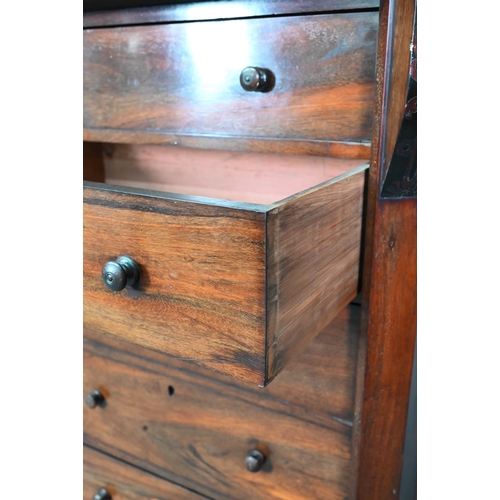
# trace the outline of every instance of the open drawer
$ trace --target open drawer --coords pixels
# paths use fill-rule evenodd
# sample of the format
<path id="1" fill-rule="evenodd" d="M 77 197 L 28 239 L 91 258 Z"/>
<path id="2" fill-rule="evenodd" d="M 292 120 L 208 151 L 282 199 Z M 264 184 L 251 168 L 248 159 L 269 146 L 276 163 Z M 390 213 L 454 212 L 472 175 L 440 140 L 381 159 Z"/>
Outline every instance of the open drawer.
<path id="1" fill-rule="evenodd" d="M 364 161 L 314 157 L 193 150 L 163 146 L 133 146 L 84 144 L 84 192 L 84 324 L 93 329 L 259 385 L 266 385 L 277 375 L 295 353 L 310 342 L 358 292 L 363 199 L 366 165 Z M 118 259 L 126 255 L 138 265 L 135 285 L 133 270 Z M 105 280 L 119 279 L 122 271 L 124 281 L 121 291 L 110 290 L 117 285 Z"/>

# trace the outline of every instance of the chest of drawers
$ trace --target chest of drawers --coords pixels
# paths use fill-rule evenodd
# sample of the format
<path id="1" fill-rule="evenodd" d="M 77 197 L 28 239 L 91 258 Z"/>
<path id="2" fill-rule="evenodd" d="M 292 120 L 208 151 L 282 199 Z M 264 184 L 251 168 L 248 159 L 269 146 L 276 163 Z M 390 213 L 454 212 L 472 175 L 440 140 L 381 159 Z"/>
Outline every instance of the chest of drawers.
<path id="1" fill-rule="evenodd" d="M 377 2 L 202 2 L 86 12 L 84 18 L 84 387 L 85 494 L 103 499 L 148 498 L 168 490 L 168 498 L 354 499 L 359 445 L 359 391 L 366 353 L 359 304 L 347 305 L 359 294 L 365 250 L 363 224 L 367 208 L 367 176 L 373 127 L 378 125 L 375 102 L 377 37 L 380 15 Z"/>

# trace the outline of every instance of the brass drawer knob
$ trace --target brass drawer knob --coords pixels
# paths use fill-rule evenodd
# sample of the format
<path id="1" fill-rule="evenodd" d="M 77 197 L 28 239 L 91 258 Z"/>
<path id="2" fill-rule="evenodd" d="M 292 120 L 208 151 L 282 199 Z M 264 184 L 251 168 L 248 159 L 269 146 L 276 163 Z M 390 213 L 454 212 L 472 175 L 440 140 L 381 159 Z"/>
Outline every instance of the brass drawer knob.
<path id="1" fill-rule="evenodd" d="M 256 450 L 252 450 L 245 459 L 245 465 L 247 469 L 251 472 L 257 472 L 260 470 L 266 459 L 266 458 L 260 451 Z"/>
<path id="2" fill-rule="evenodd" d="M 256 91 L 261 92 L 265 92 L 271 89 L 272 85 L 273 77 L 272 73 L 269 70 L 256 67 L 247 67 L 241 72 L 240 77 L 240 83 L 243 89 L 247 91 L 254 92 Z"/>
<path id="3" fill-rule="evenodd" d="M 88 407 L 92 409 L 103 404 L 105 400 L 104 396 L 97 390 L 95 390 L 85 396 L 85 402 Z"/>
<path id="4" fill-rule="evenodd" d="M 111 290 L 116 292 L 122 290 L 127 286 L 132 286 L 138 282 L 140 275 L 140 267 L 131 257 L 123 255 L 119 257 L 114 261 L 107 262 L 102 269 L 102 278 L 106 286 Z"/>
<path id="5" fill-rule="evenodd" d="M 104 488 L 102 488 L 94 495 L 92 500 L 112 500 L 112 498 L 108 491 Z"/>

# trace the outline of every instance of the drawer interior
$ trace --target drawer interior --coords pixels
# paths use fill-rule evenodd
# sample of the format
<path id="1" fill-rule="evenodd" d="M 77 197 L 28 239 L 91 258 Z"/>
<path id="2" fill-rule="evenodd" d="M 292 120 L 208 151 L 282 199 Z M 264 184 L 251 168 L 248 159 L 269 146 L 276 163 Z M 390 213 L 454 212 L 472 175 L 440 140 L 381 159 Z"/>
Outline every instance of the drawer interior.
<path id="1" fill-rule="evenodd" d="M 321 184 L 350 171 L 366 163 L 369 159 L 354 159 L 313 156 L 273 154 L 207 150 L 161 145 L 103 144 L 84 141 L 84 180 L 184 195 L 204 197 L 246 203 L 269 205 Z"/>

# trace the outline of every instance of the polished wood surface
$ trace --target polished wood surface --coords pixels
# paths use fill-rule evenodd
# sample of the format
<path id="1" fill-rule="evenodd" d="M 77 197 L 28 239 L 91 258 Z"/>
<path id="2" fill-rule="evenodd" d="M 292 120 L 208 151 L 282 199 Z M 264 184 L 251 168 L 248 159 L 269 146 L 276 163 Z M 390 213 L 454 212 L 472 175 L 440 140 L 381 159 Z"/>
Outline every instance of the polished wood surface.
<path id="1" fill-rule="evenodd" d="M 91 500 L 101 488 L 105 488 L 114 500 L 142 500 L 146 498 L 158 500 L 202 500 L 207 497 L 195 493 L 131 466 L 121 461 L 112 458 L 84 445 L 83 452 L 83 500 Z"/>
<path id="2" fill-rule="evenodd" d="M 402 466 L 405 434 L 416 331 L 416 239 L 417 205 L 416 199 L 380 199 L 379 194 L 387 159 L 391 158 L 404 109 L 413 23 L 414 2 L 397 0 L 384 0 L 381 5 L 381 28 L 378 51 L 376 116 L 380 117 L 375 123 L 368 195 L 364 276 L 363 283 L 363 327 L 359 352 L 356 413 L 353 444 L 353 486 L 352 497 L 361 500 L 384 500 L 398 497 Z"/>
<path id="3" fill-rule="evenodd" d="M 295 353 L 301 349 L 343 309 L 358 293 L 361 232 L 365 171 L 361 170 L 351 176 L 297 198 L 269 212 L 267 230 L 267 306 L 268 310 L 267 361 L 267 377 L 270 381 L 277 375 Z"/>
<path id="4" fill-rule="evenodd" d="M 355 382 L 355 370 L 359 332 L 359 306 L 349 306 L 282 373 L 268 388 L 259 389 L 125 342 L 118 342 L 89 329 L 85 330 L 84 355 L 84 394 L 97 388 L 105 394 L 107 403 L 104 408 L 84 409 L 84 441 L 132 464 L 216 499 L 266 499 L 309 500 L 313 498 L 344 499 L 348 495 L 350 454 Z M 244 460 L 248 452 L 256 447 L 261 449 L 269 456 L 262 470 L 254 474 L 245 469 Z"/>
<path id="5" fill-rule="evenodd" d="M 300 16 L 178 24 L 138 26 L 84 30 L 84 129 L 92 132 L 92 140 L 99 140 L 99 132 L 103 131 L 103 140 L 110 131 L 148 131 L 154 134 L 207 135 L 261 139 L 283 138 L 303 141 L 314 140 L 349 142 L 369 141 L 372 127 L 377 16 L 376 12 L 358 12 L 304 17 Z M 265 93 L 243 91 L 238 76 L 246 66 L 256 66 L 268 69 L 274 73 L 276 82 L 273 89 Z"/>
<path id="6" fill-rule="evenodd" d="M 257 384 L 262 384 L 264 367 L 265 317 L 265 213 L 146 195 L 133 195 L 89 184 L 84 191 L 84 324 L 135 343 L 182 358 L 191 360 Z M 142 274 L 138 286 L 116 293 L 109 291 L 101 280 L 102 265 L 120 255 L 129 255 L 141 266 Z"/>
<path id="7" fill-rule="evenodd" d="M 110 26 L 117 26 L 184 21 L 198 21 L 280 15 L 294 13 L 316 13 L 343 10 L 371 9 L 378 8 L 379 0 L 302 0 L 298 2 L 294 0 L 240 0 L 236 2 L 232 0 L 221 0 L 192 3 L 178 3 L 171 5 L 167 5 L 138 8 L 88 12 L 83 13 L 83 28 Z"/>
<path id="8" fill-rule="evenodd" d="M 339 159 L 302 156 L 215 151 L 150 145 L 119 145 L 107 144 L 103 146 L 102 158 L 105 174 L 105 182 L 117 185 L 142 188 L 167 192 L 267 205 L 272 204 L 341 175 L 365 163 L 365 160 Z"/>
<path id="9" fill-rule="evenodd" d="M 241 137 L 186 135 L 182 135 L 175 133 L 156 133 L 149 131 L 103 130 L 85 129 L 83 133 L 83 141 L 97 141 L 107 143 L 147 145 L 169 145 L 210 150 L 217 150 L 262 153 L 272 153 L 292 155 L 327 156 L 336 158 L 357 159 L 369 160 L 371 144 L 367 142 L 316 141 L 312 140 L 307 141 L 284 139 L 257 139 Z"/>

